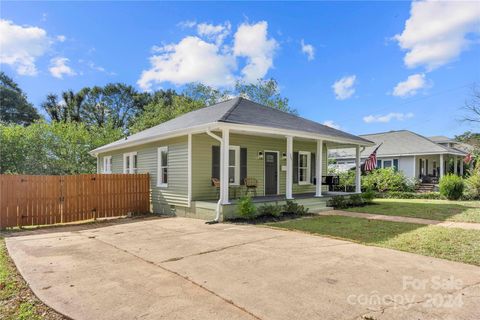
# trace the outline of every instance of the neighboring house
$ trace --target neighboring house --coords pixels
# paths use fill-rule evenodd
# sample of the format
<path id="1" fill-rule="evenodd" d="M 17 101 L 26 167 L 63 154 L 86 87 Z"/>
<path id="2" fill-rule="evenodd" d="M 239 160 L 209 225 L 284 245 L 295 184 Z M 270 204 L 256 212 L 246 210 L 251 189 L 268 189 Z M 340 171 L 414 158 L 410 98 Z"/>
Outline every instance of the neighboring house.
<path id="1" fill-rule="evenodd" d="M 151 199 L 153 213 L 169 213 L 174 212 L 179 215 L 212 217 L 211 212 L 218 219 L 221 212 L 225 212 L 225 207 L 231 204 L 230 197 L 245 194 L 245 178 L 250 178 L 256 186 L 256 196 L 276 196 L 280 199 L 294 199 L 298 195 L 308 193 L 320 197 L 327 189 L 323 183 L 326 172 L 326 158 L 327 148 L 343 146 L 356 148 L 359 157 L 361 147 L 374 145 L 370 141 L 273 108 L 264 106 L 243 98 L 236 98 L 185 114 L 174 119 L 91 151 L 97 157 L 98 173 L 149 173 L 151 178 Z M 360 192 L 360 167 L 357 171 L 357 192 Z M 217 188 L 212 183 L 212 178 L 218 179 Z"/>
<path id="2" fill-rule="evenodd" d="M 392 167 L 403 172 L 409 178 L 418 178 L 425 182 L 437 182 L 440 177 L 447 173 L 455 173 L 463 176 L 464 168 L 463 158 L 468 154 L 468 145 L 455 141 L 446 137 L 434 137 L 428 138 L 413 132 L 405 130 L 371 134 L 360 135 L 360 137 L 373 141 L 376 145 L 368 147 L 361 151 L 362 162 L 380 145 L 377 152 L 377 168 L 387 168 Z M 342 170 L 347 170 L 354 166 L 354 152 L 350 149 L 330 149 L 329 158 L 336 159 L 336 165 L 332 166 Z"/>

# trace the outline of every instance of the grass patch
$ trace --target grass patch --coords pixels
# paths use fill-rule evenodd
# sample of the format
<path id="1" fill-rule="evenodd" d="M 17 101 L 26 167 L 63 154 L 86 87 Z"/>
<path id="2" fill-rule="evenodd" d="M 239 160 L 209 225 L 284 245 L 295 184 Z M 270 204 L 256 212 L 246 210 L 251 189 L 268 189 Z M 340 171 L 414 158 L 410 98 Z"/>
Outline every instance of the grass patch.
<path id="1" fill-rule="evenodd" d="M 367 213 L 394 216 L 399 216 L 412 217 L 443 221 L 470 222 L 475 222 L 480 223 L 480 201 L 459 201 L 437 200 L 413 199 L 374 199 L 373 204 L 360 207 L 354 207 L 346 209 L 346 211 Z"/>
<path id="2" fill-rule="evenodd" d="M 17 271 L 12 261 L 8 255 L 4 239 L 0 237 L 0 319 L 11 320 L 31 320 L 54 319 L 65 319 L 64 317 L 46 306 L 37 299 L 31 291 L 26 283 Z"/>
<path id="3" fill-rule="evenodd" d="M 474 230 L 466 230 L 454 228 L 447 228 L 400 222 L 393 222 L 341 216 L 321 216 L 313 218 L 266 224 L 270 226 L 291 230 L 297 230 L 325 236 L 333 237 L 368 245 L 393 249 L 470 264 L 480 266 L 480 231 Z"/>

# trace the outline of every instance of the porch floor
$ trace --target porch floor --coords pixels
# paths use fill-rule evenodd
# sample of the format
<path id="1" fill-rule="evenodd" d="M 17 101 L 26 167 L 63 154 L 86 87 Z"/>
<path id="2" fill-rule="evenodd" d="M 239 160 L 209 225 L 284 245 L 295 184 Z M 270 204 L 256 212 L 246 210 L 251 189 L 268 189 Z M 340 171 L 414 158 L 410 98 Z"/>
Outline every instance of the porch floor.
<path id="1" fill-rule="evenodd" d="M 317 199 L 320 201 L 325 199 L 326 200 L 334 196 L 344 195 L 346 196 L 355 194 L 355 192 L 341 192 L 330 191 L 326 192 L 322 192 L 322 197 L 315 197 L 315 193 L 311 193 L 293 194 L 293 200 L 308 199 L 312 198 Z M 269 202 L 278 201 L 286 201 L 285 195 L 269 195 L 267 196 L 256 196 L 252 197 L 252 201 L 255 203 Z M 199 200 L 199 202 L 208 202 L 216 204 L 218 200 Z M 230 200 L 230 204 L 235 204 L 239 202 L 239 198 L 231 199 Z"/>

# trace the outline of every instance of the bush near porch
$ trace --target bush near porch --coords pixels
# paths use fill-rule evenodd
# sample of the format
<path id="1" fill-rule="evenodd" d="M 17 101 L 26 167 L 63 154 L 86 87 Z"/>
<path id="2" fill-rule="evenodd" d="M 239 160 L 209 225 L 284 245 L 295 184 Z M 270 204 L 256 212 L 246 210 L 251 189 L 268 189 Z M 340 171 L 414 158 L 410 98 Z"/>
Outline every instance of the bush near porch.
<path id="1" fill-rule="evenodd" d="M 280 205 L 273 203 L 264 204 L 257 208 L 256 208 L 250 196 L 244 196 L 239 200 L 238 207 L 239 218 L 231 219 L 233 221 L 239 220 L 248 221 L 257 221 L 261 222 L 282 220 L 288 218 L 294 218 L 308 215 L 308 209 L 291 200 L 287 200 L 284 205 Z"/>

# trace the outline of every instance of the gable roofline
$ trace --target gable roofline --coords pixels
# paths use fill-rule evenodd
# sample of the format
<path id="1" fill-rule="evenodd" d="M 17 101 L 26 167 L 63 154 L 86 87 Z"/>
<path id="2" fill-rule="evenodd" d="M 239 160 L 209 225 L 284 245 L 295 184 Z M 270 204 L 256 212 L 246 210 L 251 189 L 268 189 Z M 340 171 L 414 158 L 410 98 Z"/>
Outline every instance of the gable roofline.
<path id="1" fill-rule="evenodd" d="M 366 139 L 343 131 L 328 127 L 317 122 L 270 107 L 262 105 L 241 97 L 237 97 L 187 113 L 119 140 L 92 150 L 91 155 L 112 150 L 120 149 L 147 142 L 165 139 L 174 135 L 194 133 L 200 128 L 206 129 L 217 126 L 222 123 L 227 124 L 246 126 L 251 128 L 263 129 L 268 127 L 270 133 L 274 132 L 280 135 L 290 134 L 300 137 L 304 136 L 332 141 L 365 146 L 373 145 L 373 142 Z"/>
<path id="2" fill-rule="evenodd" d="M 415 132 L 409 130 L 403 129 L 399 130 L 393 130 L 385 132 L 376 133 L 368 134 L 363 134 L 358 136 L 363 137 L 378 135 L 385 135 L 390 133 L 403 132 L 407 132 L 413 134 L 430 142 L 450 153 L 451 151 L 462 152 L 457 150 L 452 150 L 452 148 L 449 148 L 444 146 L 439 143 L 434 141 L 427 137 L 419 134 Z"/>

